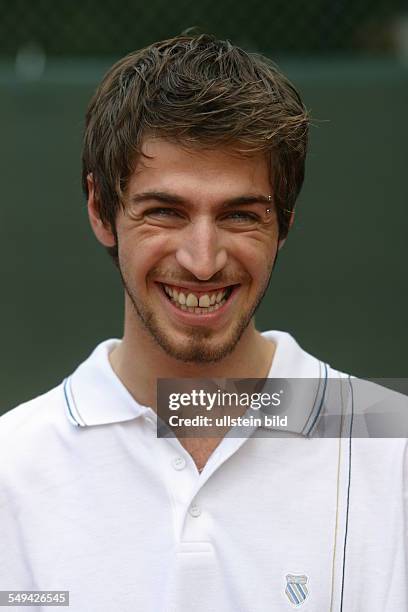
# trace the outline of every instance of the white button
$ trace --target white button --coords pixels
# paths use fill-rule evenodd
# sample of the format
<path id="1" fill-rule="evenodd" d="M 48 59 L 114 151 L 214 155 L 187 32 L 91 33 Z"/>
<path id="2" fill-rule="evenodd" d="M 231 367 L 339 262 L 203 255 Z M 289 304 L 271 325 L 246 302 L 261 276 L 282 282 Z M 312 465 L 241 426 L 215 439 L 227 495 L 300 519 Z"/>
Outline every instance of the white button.
<path id="1" fill-rule="evenodd" d="M 186 465 L 186 461 L 183 457 L 179 456 L 173 459 L 173 465 L 174 469 L 179 470 L 183 470 Z"/>
<path id="2" fill-rule="evenodd" d="M 194 517 L 199 517 L 201 514 L 201 509 L 196 503 L 192 503 L 189 509 L 189 511 L 190 515 Z"/>

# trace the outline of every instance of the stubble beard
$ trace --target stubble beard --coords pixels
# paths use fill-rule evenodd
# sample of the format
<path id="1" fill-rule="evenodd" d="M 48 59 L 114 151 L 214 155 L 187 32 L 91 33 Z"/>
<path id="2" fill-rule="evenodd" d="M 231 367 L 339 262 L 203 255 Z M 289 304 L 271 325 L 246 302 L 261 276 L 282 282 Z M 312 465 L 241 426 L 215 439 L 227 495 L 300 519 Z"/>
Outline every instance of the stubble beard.
<path id="1" fill-rule="evenodd" d="M 220 345 L 216 346 L 212 345 L 211 338 L 217 334 L 211 327 L 193 326 L 185 328 L 186 340 L 176 344 L 168 333 L 160 323 L 153 311 L 140 301 L 125 279 L 120 263 L 118 266 L 124 288 L 141 323 L 150 336 L 163 350 L 169 356 L 181 362 L 196 364 L 206 364 L 219 362 L 233 352 L 263 299 L 270 282 L 275 260 L 272 265 L 270 270 L 252 305 L 232 326 L 229 338 Z"/>

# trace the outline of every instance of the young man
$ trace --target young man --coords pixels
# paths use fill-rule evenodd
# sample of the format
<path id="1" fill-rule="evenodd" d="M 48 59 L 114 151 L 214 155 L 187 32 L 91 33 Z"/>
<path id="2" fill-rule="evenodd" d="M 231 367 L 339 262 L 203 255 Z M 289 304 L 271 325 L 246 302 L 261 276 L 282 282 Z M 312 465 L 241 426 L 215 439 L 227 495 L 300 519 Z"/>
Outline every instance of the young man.
<path id="1" fill-rule="evenodd" d="M 322 420 L 328 380 L 351 381 L 302 350 L 286 332 L 257 332 L 253 316 L 266 291 L 278 253 L 293 221 L 295 203 L 303 181 L 309 117 L 296 90 L 269 61 L 206 35 L 195 37 L 184 36 L 158 43 L 121 59 L 106 75 L 88 108 L 83 155 L 83 176 L 92 231 L 116 261 L 125 289 L 124 339 L 103 341 L 83 364 L 56 389 L 9 412 L 0 421 L 1 458 L 0 469 L 0 588 L 4 590 L 66 590 L 74 611 L 263 612 L 302 609 L 311 612 L 394 612 L 408 609 L 404 531 L 404 472 L 405 440 L 351 440 L 351 435 L 319 440 L 310 436 Z M 301 406 L 286 437 L 268 437 L 262 424 L 248 436 L 198 437 L 157 436 L 157 380 L 164 379 L 309 379 L 317 381 L 316 391 L 301 396 Z"/>

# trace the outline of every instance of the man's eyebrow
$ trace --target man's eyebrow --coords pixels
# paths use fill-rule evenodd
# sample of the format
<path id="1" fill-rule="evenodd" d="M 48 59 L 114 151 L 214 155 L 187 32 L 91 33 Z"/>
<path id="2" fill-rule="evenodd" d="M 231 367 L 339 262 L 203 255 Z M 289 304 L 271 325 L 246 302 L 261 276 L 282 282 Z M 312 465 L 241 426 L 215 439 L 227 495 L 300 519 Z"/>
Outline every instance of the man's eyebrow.
<path id="1" fill-rule="evenodd" d="M 187 204 L 190 202 L 185 198 L 175 193 L 156 191 L 149 191 L 131 195 L 130 200 L 131 203 L 137 203 L 148 200 L 155 200 L 162 203 L 173 204 Z M 227 208 L 239 205 L 244 205 L 262 203 L 271 204 L 272 200 L 271 196 L 262 194 L 250 194 L 233 197 L 223 201 L 221 204 L 222 207 Z"/>
<path id="2" fill-rule="evenodd" d="M 153 191 L 148 191 L 140 193 L 131 195 L 130 198 L 131 203 L 138 203 L 147 200 L 156 200 L 160 202 L 169 203 L 181 204 L 186 203 L 185 199 L 178 195 L 167 192 Z"/>
<path id="3" fill-rule="evenodd" d="M 262 202 L 262 203 L 271 204 L 272 200 L 271 196 L 262 194 L 252 194 L 250 195 L 245 195 L 239 196 L 226 200 L 223 204 L 228 207 L 231 206 L 243 204 L 256 204 Z"/>

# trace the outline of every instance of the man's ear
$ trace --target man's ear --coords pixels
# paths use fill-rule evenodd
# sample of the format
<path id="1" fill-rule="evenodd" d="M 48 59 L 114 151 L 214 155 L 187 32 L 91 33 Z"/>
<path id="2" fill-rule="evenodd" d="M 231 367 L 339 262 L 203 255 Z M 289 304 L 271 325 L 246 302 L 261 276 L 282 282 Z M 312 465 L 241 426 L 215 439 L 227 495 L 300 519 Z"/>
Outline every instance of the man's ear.
<path id="1" fill-rule="evenodd" d="M 87 204 L 89 220 L 94 233 L 99 242 L 106 247 L 112 247 L 116 245 L 116 240 L 110 226 L 106 226 L 100 218 L 98 197 L 97 195 L 95 183 L 92 173 L 87 174 L 88 198 L 88 202 Z"/>
<path id="2" fill-rule="evenodd" d="M 288 233 L 289 232 L 294 222 L 295 215 L 295 211 L 293 210 L 291 213 L 289 221 L 288 229 Z M 283 246 L 285 243 L 287 236 L 285 238 L 279 241 L 278 246 L 278 250 L 280 250 Z"/>

